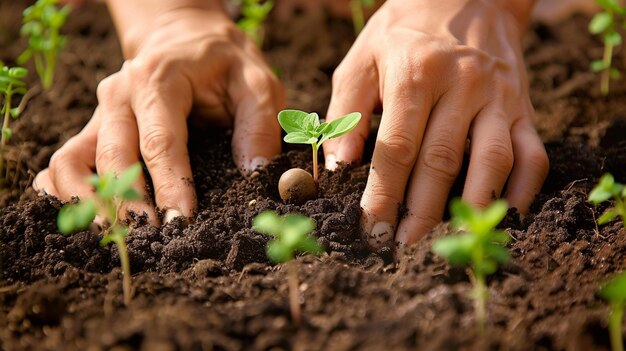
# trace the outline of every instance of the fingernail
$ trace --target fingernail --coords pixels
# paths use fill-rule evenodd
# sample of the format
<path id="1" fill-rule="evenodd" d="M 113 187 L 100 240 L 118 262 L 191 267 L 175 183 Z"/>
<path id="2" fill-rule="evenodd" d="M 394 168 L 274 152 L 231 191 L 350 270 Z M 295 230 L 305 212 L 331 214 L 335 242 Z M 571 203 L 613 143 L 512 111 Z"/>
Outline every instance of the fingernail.
<path id="1" fill-rule="evenodd" d="M 330 154 L 326 156 L 325 161 L 325 165 L 326 169 L 333 171 L 337 168 L 337 164 L 336 157 L 334 154 Z"/>
<path id="2" fill-rule="evenodd" d="M 181 212 L 179 210 L 173 209 L 168 209 L 165 214 L 164 217 L 164 221 L 166 224 L 171 222 L 174 218 L 183 216 Z"/>
<path id="3" fill-rule="evenodd" d="M 269 162 L 267 158 L 259 156 L 252 159 L 249 163 L 247 167 L 246 171 L 251 172 L 257 169 L 257 168 L 266 166 Z"/>
<path id="4" fill-rule="evenodd" d="M 382 247 L 390 243 L 393 239 L 395 230 L 393 226 L 389 223 L 385 222 L 376 222 L 372 227 L 371 231 L 367 235 L 368 244 L 373 248 L 377 249 Z"/>

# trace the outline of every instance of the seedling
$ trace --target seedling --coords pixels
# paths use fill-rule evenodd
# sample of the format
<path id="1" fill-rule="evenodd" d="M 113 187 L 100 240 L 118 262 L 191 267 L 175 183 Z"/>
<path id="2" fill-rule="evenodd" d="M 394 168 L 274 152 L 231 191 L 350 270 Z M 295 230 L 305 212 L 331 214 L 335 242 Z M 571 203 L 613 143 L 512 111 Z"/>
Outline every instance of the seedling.
<path id="1" fill-rule="evenodd" d="M 488 207 L 482 211 L 476 209 L 459 199 L 453 199 L 450 206 L 453 227 L 457 230 L 465 233 L 443 237 L 434 242 L 432 249 L 434 253 L 446 259 L 453 265 L 467 265 L 471 266 L 473 288 L 471 296 L 474 300 L 476 317 L 479 324 L 480 333 L 484 333 L 486 318 L 486 304 L 488 297 L 488 290 L 486 284 L 486 276 L 495 272 L 499 264 L 507 262 L 511 257 L 504 245 L 511 239 L 506 232 L 494 229 L 505 217 L 508 207 L 506 201 L 502 200 L 495 201 Z"/>
<path id="2" fill-rule="evenodd" d="M 598 13 L 594 16 L 589 24 L 588 29 L 591 34 L 601 35 L 604 43 L 604 50 L 603 59 L 591 61 L 591 70 L 595 72 L 601 72 L 601 92 L 605 97 L 609 92 L 610 79 L 619 79 L 621 72 L 612 66 L 613 49 L 622 43 L 622 38 L 620 34 L 617 30 L 619 20 L 619 16 L 626 16 L 626 7 L 621 6 L 617 0 L 595 0 L 597 4 L 603 8 L 603 11 Z M 622 22 L 622 26 L 626 25 Z"/>
<path id="3" fill-rule="evenodd" d="M 127 306 L 131 299 L 131 273 L 125 238 L 129 232 L 129 228 L 118 220 L 118 212 L 123 201 L 141 200 L 143 196 L 132 187 L 142 170 L 141 164 L 137 163 L 126 170 L 117 178 L 113 173 L 109 172 L 101 176 L 95 175 L 88 178 L 88 182 L 95 188 L 95 198 L 82 200 L 75 204 L 67 204 L 60 210 L 57 220 L 57 225 L 60 232 L 67 235 L 77 231 L 86 229 L 93 221 L 98 214 L 106 220 L 103 227 L 103 237 L 99 243 L 103 246 L 113 242 L 117 247 L 123 271 L 123 283 L 124 301 Z"/>
<path id="4" fill-rule="evenodd" d="M 609 331 L 611 343 L 611 347 L 613 351 L 623 351 L 622 326 L 622 322 L 626 300 L 626 272 L 623 272 L 602 286 L 600 292 L 600 296 L 609 302 L 611 307 L 609 317 Z"/>
<path id="5" fill-rule="evenodd" d="M 374 6 L 376 0 L 351 0 L 350 3 L 351 10 L 355 35 L 358 35 L 362 30 L 364 28 L 365 22 L 363 10 L 364 8 L 368 8 Z"/>
<path id="6" fill-rule="evenodd" d="M 309 144 L 312 146 L 313 158 L 313 181 L 317 186 L 318 180 L 318 152 L 321 145 L 327 140 L 341 136 L 347 133 L 351 130 L 356 127 L 361 118 L 360 112 L 355 112 L 348 114 L 330 122 L 325 122 L 321 123 L 317 113 L 309 113 L 298 110 L 283 110 L 278 115 L 278 121 L 287 134 L 283 140 L 288 143 L 305 144 Z M 279 193 L 294 193 L 297 189 L 288 190 L 282 189 L 279 181 Z M 300 184 L 296 181 L 295 184 Z"/>
<path id="7" fill-rule="evenodd" d="M 21 67 L 15 67 L 9 68 L 0 61 L 0 92 L 3 102 L 1 111 L 2 115 L 2 128 L 0 138 L 0 178 L 5 180 L 4 173 L 4 155 L 6 146 L 12 135 L 12 131 L 9 126 L 11 118 L 17 118 L 20 114 L 22 110 L 18 107 L 13 107 L 13 97 L 18 94 L 23 96 L 26 92 L 26 85 L 22 79 L 28 74 L 27 70 Z"/>
<path id="8" fill-rule="evenodd" d="M 613 220 L 620 215 L 623 221 L 626 219 L 626 186 L 615 181 L 614 177 L 608 173 L 602 176 L 597 186 L 589 194 L 588 199 L 590 202 L 596 205 L 611 199 L 615 200 L 615 205 L 604 212 L 597 221 L 601 225 L 605 224 Z M 623 224 L 626 230 L 626 220 Z"/>
<path id="9" fill-rule="evenodd" d="M 41 81 L 43 87 L 46 91 L 52 86 L 57 60 L 58 54 L 65 45 L 67 40 L 59 32 L 65 23 L 71 10 L 70 6 L 65 6 L 61 8 L 57 8 L 58 0 L 39 0 L 34 4 L 23 11 L 23 25 L 21 29 L 21 35 L 28 38 L 28 47 L 17 59 L 18 63 L 23 64 L 32 58 L 34 62 L 37 73 Z"/>
<path id="10" fill-rule="evenodd" d="M 324 250 L 319 246 L 314 238 L 310 234 L 316 227 L 315 221 L 305 216 L 294 214 L 287 214 L 283 216 L 279 216 L 273 211 L 265 211 L 258 215 L 253 220 L 253 229 L 261 233 L 273 236 L 275 238 L 267 243 L 267 255 L 272 262 L 277 263 L 287 263 L 288 271 L 289 300 L 292 319 L 297 328 L 300 326 L 301 314 L 299 294 L 299 283 L 297 267 L 292 261 L 297 252 L 304 252 L 319 256 Z"/>
<path id="11" fill-rule="evenodd" d="M 243 0 L 241 4 L 241 12 L 242 18 L 237 23 L 238 27 L 242 30 L 256 43 L 258 47 L 262 47 L 264 39 L 265 33 L 263 26 L 269 13 L 272 9 L 274 4 L 273 1 L 249 0 Z"/>

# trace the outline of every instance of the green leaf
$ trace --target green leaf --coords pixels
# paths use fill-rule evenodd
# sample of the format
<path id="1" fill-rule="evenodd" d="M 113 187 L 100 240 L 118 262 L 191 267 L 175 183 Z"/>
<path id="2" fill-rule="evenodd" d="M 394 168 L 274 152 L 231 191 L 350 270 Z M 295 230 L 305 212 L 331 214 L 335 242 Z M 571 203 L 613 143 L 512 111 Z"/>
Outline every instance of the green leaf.
<path id="1" fill-rule="evenodd" d="M 622 302 L 626 300 L 626 272 L 622 272 L 606 283 L 601 287 L 600 294 L 601 297 L 609 301 L 614 303 L 618 302 Z"/>
<path id="2" fill-rule="evenodd" d="M 615 46 L 620 45 L 622 42 L 622 38 L 620 34 L 615 31 L 611 31 L 604 34 L 604 39 L 603 39 L 606 45 Z"/>
<path id="3" fill-rule="evenodd" d="M 126 200 L 123 196 L 128 190 L 132 190 L 135 183 L 142 172 L 142 167 L 140 163 L 135 163 L 123 172 L 115 182 L 116 195 Z"/>
<path id="4" fill-rule="evenodd" d="M 620 79 L 621 75 L 621 73 L 618 69 L 614 68 L 611 68 L 609 72 L 610 78 L 616 80 Z"/>
<path id="5" fill-rule="evenodd" d="M 299 244 L 297 248 L 298 251 L 303 252 L 309 253 L 314 255 L 318 255 L 324 252 L 324 250 L 317 242 L 313 237 L 308 236 L 302 240 Z"/>
<path id="6" fill-rule="evenodd" d="M 118 225 L 111 229 L 109 233 L 103 237 L 100 241 L 100 246 L 104 246 L 110 243 L 114 243 L 118 245 L 122 244 L 125 240 L 125 237 L 129 234 L 129 229 L 125 227 Z"/>
<path id="7" fill-rule="evenodd" d="M 64 205 L 57 216 L 57 226 L 60 232 L 66 235 L 70 234 L 73 232 L 86 229 L 93 221 L 96 215 L 97 207 L 95 201 L 91 200 L 81 201 L 76 204 Z"/>
<path id="8" fill-rule="evenodd" d="M 476 211 L 468 204 L 458 197 L 450 201 L 450 212 L 453 218 L 453 226 L 458 229 L 460 229 L 464 227 L 469 227 L 472 222 L 473 222 L 477 215 Z M 466 228 L 464 229 L 470 229 Z"/>
<path id="9" fill-rule="evenodd" d="M 14 119 L 20 116 L 21 111 L 18 106 L 10 110 L 10 114 Z"/>
<path id="10" fill-rule="evenodd" d="M 357 112 L 353 112 L 330 122 L 322 138 L 319 143 L 320 146 L 326 140 L 338 137 L 347 133 L 351 130 L 356 127 L 359 122 L 361 118 L 361 113 Z"/>
<path id="11" fill-rule="evenodd" d="M 9 128 L 3 128 L 2 130 L 2 134 L 3 138 L 7 140 L 7 141 L 11 139 L 12 137 L 12 130 Z"/>
<path id="12" fill-rule="evenodd" d="M 284 136 L 284 141 L 288 143 L 309 144 L 313 144 L 317 143 L 318 139 L 314 137 L 309 136 L 306 134 L 302 132 L 292 132 Z"/>
<path id="13" fill-rule="evenodd" d="M 482 212 L 481 219 L 481 226 L 484 231 L 489 231 L 496 227 L 502 220 L 505 217 L 508 210 L 508 204 L 504 199 L 495 201 L 488 207 Z"/>
<path id="14" fill-rule="evenodd" d="M 273 240 L 268 243 L 266 251 L 268 257 L 275 263 L 281 263 L 289 261 L 293 258 L 293 252 L 276 240 Z"/>
<path id="15" fill-rule="evenodd" d="M 303 111 L 297 110 L 282 110 L 278 115 L 278 119 L 279 123 L 284 130 L 288 133 L 296 132 L 300 132 L 304 133 L 308 131 L 305 124 L 307 118 L 309 114 Z"/>
<path id="16" fill-rule="evenodd" d="M 508 243 L 511 239 L 511 237 L 508 233 L 504 231 L 499 230 L 491 233 L 490 240 L 491 242 L 500 244 L 504 244 Z"/>
<path id="17" fill-rule="evenodd" d="M 603 225 L 613 220 L 617 217 L 619 213 L 618 212 L 615 208 L 613 208 L 606 210 L 597 220 L 598 224 Z"/>
<path id="18" fill-rule="evenodd" d="M 621 7 L 617 0 L 595 0 L 598 5 L 607 10 L 615 12 L 619 12 L 621 9 Z"/>
<path id="19" fill-rule="evenodd" d="M 595 15 L 590 22 L 588 28 L 589 32 L 593 34 L 597 34 L 601 33 L 611 26 L 614 20 L 611 14 L 607 12 L 602 12 Z"/>
<path id="20" fill-rule="evenodd" d="M 607 173 L 608 174 L 603 175 L 597 185 L 590 193 L 587 200 L 596 205 L 603 202 L 609 200 L 613 195 L 615 185 L 615 181 L 612 175 Z"/>
<path id="21" fill-rule="evenodd" d="M 316 130 L 316 128 L 320 126 L 320 121 L 319 117 L 317 113 L 309 113 L 306 118 L 305 124 L 305 128 L 307 128 L 307 131 L 312 131 Z"/>
<path id="22" fill-rule="evenodd" d="M 593 72 L 598 72 L 602 71 L 607 68 L 607 67 L 604 61 L 602 60 L 593 60 L 591 63 L 590 67 Z"/>
<path id="23" fill-rule="evenodd" d="M 504 263 L 508 262 L 511 258 L 510 254 L 506 248 L 500 245 L 496 244 L 489 244 L 485 246 L 485 252 L 489 258 L 493 260 L 498 263 Z"/>
<path id="24" fill-rule="evenodd" d="M 465 265 L 469 263 L 471 259 L 471 253 L 474 242 L 474 239 L 468 235 L 452 235 L 440 238 L 435 241 L 432 246 L 432 251 L 436 254 L 448 260 L 451 264 L 458 265 Z"/>
<path id="25" fill-rule="evenodd" d="M 478 262 L 474 262 L 474 269 L 475 271 L 480 272 L 484 275 L 489 275 L 493 273 L 497 270 L 497 264 L 495 261 L 489 260 L 483 260 L 485 261 Z"/>
<path id="26" fill-rule="evenodd" d="M 28 70 L 24 68 L 20 67 L 14 67 L 9 69 L 9 76 L 13 78 L 21 79 L 27 76 L 28 72 Z"/>
<path id="27" fill-rule="evenodd" d="M 293 229 L 294 231 L 298 232 L 299 236 L 303 237 L 315 229 L 316 225 L 316 222 L 310 218 L 302 215 L 296 214 L 288 214 L 283 217 L 283 224 L 285 228 Z"/>
<path id="28" fill-rule="evenodd" d="M 281 230 L 282 225 L 282 221 L 281 217 L 277 215 L 275 211 L 264 211 L 253 219 L 252 226 L 253 224 L 253 229 L 260 233 L 271 235 L 277 237 Z"/>

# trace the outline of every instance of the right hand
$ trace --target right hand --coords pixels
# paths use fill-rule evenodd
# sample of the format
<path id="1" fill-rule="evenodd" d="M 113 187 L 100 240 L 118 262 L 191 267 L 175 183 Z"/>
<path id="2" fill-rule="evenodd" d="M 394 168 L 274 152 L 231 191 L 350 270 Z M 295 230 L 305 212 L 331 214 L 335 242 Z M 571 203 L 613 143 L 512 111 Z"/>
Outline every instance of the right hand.
<path id="1" fill-rule="evenodd" d="M 260 51 L 224 13 L 193 8 L 182 8 L 161 14 L 145 32 L 135 37 L 141 45 L 125 45 L 124 50 L 128 58 L 120 71 L 100 82 L 97 92 L 99 104 L 91 120 L 81 132 L 72 138 L 52 156 L 49 167 L 38 174 L 34 183 L 35 188 L 66 200 L 73 196 L 90 197 L 93 191 L 84 179 L 96 169 L 99 174 L 111 171 L 117 174 L 140 160 L 144 161 L 152 179 L 156 206 L 164 212 L 166 222 L 177 216 L 191 217 L 197 204 L 187 147 L 188 136 L 187 117 L 193 107 L 202 117 L 216 125 L 234 128 L 232 146 L 235 163 L 242 170 L 251 170 L 268 162 L 269 158 L 280 152 L 281 138 L 276 116 L 285 104 L 284 91 L 278 80 L 266 64 Z M 153 226 L 159 224 L 150 198 L 144 202 L 130 204 L 128 208 L 140 214 L 146 212 Z M 136 184 L 138 191 L 146 188 L 143 177 Z"/>

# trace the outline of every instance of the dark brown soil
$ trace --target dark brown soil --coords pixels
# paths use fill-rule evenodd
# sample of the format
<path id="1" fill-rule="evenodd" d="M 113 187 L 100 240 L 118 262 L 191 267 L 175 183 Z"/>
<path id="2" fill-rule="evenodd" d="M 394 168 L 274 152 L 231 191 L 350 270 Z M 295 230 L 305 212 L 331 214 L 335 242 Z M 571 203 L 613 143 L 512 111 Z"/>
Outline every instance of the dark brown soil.
<path id="1" fill-rule="evenodd" d="M 584 198 L 602 172 L 611 171 L 621 182 L 626 181 L 626 84 L 615 83 L 610 98 L 600 98 L 598 76 L 587 72 L 590 59 L 601 55 L 601 44 L 586 33 L 587 18 L 575 17 L 553 28 L 535 24 L 525 43 L 538 126 L 551 157 L 551 173 L 530 214 L 523 219 L 511 212 L 503 225 L 514 239 L 509 246 L 514 259 L 489 279 L 490 292 L 488 334 L 479 338 L 475 325 L 468 274 L 462 269 L 450 267 L 430 252 L 432 239 L 448 232 L 444 223 L 415 247 L 409 249 L 397 265 L 389 262 L 390 253 L 370 254 L 358 235 L 359 200 L 367 179 L 368 165 L 343 167 L 337 172 L 321 171 L 319 198 L 300 206 L 282 204 L 276 188 L 280 173 L 295 166 L 311 171 L 308 150 L 294 149 L 275 158 L 270 166 L 244 179 L 231 161 L 228 131 L 200 130 L 191 135 L 190 149 L 200 211 L 189 226 L 179 221 L 157 229 L 139 221 L 128 240 L 133 275 L 134 299 L 128 307 L 123 306 L 118 255 L 114 246 L 99 247 L 99 236 L 88 231 L 66 237 L 56 232 L 55 218 L 62 202 L 50 197 L 36 197 L 32 190 L 22 191 L 29 184 L 28 170 L 36 172 L 45 167 L 52 153 L 87 122 L 96 103 L 95 92 L 97 82 L 120 67 L 122 61 L 110 20 L 101 6 L 89 5 L 75 12 L 67 28 L 71 40 L 62 57 L 54 90 L 36 97 L 15 125 L 10 158 L 14 165 L 21 159 L 17 182 L 0 196 L 0 255 L 2 262 L 0 289 L 0 350 L 170 350 L 247 349 L 348 350 L 415 349 L 608 350 L 607 307 L 596 295 L 598 283 L 625 267 L 626 239 L 621 220 L 599 228 L 593 221 L 606 207 L 593 208 Z M 271 23 L 266 44 L 269 61 L 279 69 L 292 107 L 324 112 L 330 95 L 330 75 L 353 41 L 350 22 L 301 16 L 289 23 Z M 303 308 L 303 326 L 297 331 L 290 320 L 285 269 L 268 263 L 263 249 L 268 238 L 249 229 L 252 217 L 267 208 L 306 214 L 317 220 L 316 236 L 329 253 L 319 257 L 298 257 Z M 20 51 L 24 42 L 14 41 L 24 1 L 1 1 L 0 6 L 0 59 L 9 63 Z M 624 68 L 624 57 L 618 57 L 618 66 Z"/>

